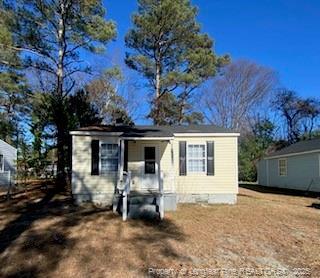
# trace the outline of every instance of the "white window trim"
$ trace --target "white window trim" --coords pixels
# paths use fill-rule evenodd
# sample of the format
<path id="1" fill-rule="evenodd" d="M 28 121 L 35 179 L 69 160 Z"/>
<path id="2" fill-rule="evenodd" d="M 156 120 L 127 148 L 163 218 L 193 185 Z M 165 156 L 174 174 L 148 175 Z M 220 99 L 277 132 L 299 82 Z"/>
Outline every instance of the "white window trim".
<path id="1" fill-rule="evenodd" d="M 2 164 L 0 170 L 0 172 L 4 172 L 4 156 L 1 152 L 0 155 L 1 157 L 2 155 Z"/>
<path id="2" fill-rule="evenodd" d="M 206 142 L 192 142 L 188 143 L 187 141 L 186 152 L 186 171 L 187 175 L 194 175 L 192 174 L 201 175 L 206 175 L 207 171 L 207 146 Z M 205 163 L 205 170 L 203 171 L 189 171 L 188 165 L 189 163 L 188 151 L 189 145 L 204 145 L 205 149 L 205 157 L 204 155 Z"/>
<path id="3" fill-rule="evenodd" d="M 119 159 L 120 147 L 120 140 L 116 141 L 118 142 L 102 141 L 100 139 L 99 144 L 99 175 L 102 176 L 107 176 L 109 174 L 115 174 L 119 172 L 119 165 L 120 161 L 119 163 L 120 157 Z M 103 144 L 111 144 L 118 145 L 118 170 L 116 171 L 109 171 L 109 173 L 102 173 L 101 168 L 102 163 L 101 162 L 101 152 L 102 148 L 101 145 Z"/>
<path id="4" fill-rule="evenodd" d="M 285 158 L 282 158 L 278 159 L 278 175 L 281 177 L 287 177 L 288 171 L 287 159 Z M 280 166 L 280 161 L 285 161 L 285 175 L 281 175 Z"/>

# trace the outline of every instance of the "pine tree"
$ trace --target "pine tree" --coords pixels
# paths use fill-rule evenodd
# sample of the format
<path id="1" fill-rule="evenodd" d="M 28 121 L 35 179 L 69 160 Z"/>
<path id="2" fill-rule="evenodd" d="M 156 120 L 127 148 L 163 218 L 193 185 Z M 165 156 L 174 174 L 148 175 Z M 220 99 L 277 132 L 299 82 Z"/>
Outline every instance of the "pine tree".
<path id="1" fill-rule="evenodd" d="M 162 122 L 161 113 L 161 98 L 170 93 L 174 94 L 178 101 L 176 107 L 181 109 L 179 123 L 183 122 L 184 107 L 187 103 L 191 93 L 206 80 L 210 77 L 215 75 L 218 68 L 223 64 L 229 61 L 229 56 L 217 57 L 212 50 L 213 42 L 207 35 L 200 32 L 200 27 L 196 20 L 197 12 L 196 7 L 192 6 L 189 0 L 138 0 L 138 12 L 134 14 L 132 19 L 134 27 L 128 33 L 125 38 L 126 46 L 133 51 L 126 53 L 126 62 L 128 66 L 138 72 L 147 79 L 149 86 L 154 93 L 152 104 L 153 106 L 151 116 L 155 124 Z"/>
<path id="2" fill-rule="evenodd" d="M 56 130 L 58 165 L 57 164 L 58 184 L 65 185 L 66 175 L 65 169 L 67 161 L 64 155 L 67 144 L 65 139 L 68 132 L 65 120 L 65 99 L 74 89 L 75 81 L 74 77 L 76 73 L 82 72 L 86 73 L 90 71 L 86 63 L 83 63 L 80 51 L 86 51 L 97 53 L 104 51 L 106 44 L 115 37 L 115 24 L 111 21 L 105 20 L 105 11 L 101 0 L 36 0 L 32 1 L 24 0 L 19 0 L 13 2 L 9 1 L 5 5 L 5 10 L 13 15 L 10 23 L 10 27 L 14 32 L 17 43 L 11 50 L 20 50 L 23 54 L 25 66 L 46 74 L 47 78 L 46 87 L 47 91 L 51 93 L 52 99 L 51 105 L 48 109 L 52 110 L 53 120 Z"/>
<path id="3" fill-rule="evenodd" d="M 4 3 L 0 0 L 0 120 L 0 138 L 5 140 L 9 143 L 13 144 L 16 146 L 18 145 L 19 121 L 25 115 L 27 104 L 27 98 L 28 92 L 24 76 L 22 72 L 22 67 L 19 52 L 14 49 L 14 37 L 9 28 L 9 23 L 12 15 L 4 9 Z"/>

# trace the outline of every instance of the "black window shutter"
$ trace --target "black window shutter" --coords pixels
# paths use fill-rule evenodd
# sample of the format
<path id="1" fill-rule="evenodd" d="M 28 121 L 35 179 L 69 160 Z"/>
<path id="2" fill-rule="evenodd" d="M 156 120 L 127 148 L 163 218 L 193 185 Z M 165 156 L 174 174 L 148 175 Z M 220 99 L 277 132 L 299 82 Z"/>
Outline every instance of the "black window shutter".
<path id="1" fill-rule="evenodd" d="M 91 175 L 99 175 L 99 140 L 92 140 L 91 143 Z"/>
<path id="2" fill-rule="evenodd" d="M 214 175 L 214 142 L 212 141 L 208 141 L 207 144 L 207 175 Z"/>
<path id="3" fill-rule="evenodd" d="M 180 176 L 185 176 L 186 174 L 186 141 L 180 141 L 179 144 L 179 172 Z"/>

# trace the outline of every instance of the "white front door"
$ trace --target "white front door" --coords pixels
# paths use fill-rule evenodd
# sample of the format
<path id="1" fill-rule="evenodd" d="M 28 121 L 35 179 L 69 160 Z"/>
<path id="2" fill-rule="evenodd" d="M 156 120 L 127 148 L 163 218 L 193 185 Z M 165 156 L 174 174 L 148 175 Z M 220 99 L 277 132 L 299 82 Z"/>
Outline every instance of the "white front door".
<path id="1" fill-rule="evenodd" d="M 143 156 L 143 164 L 140 182 L 140 186 L 141 190 L 158 190 L 159 186 L 159 180 L 158 182 L 159 174 L 159 150 L 157 145 L 148 144 L 144 144 L 142 145 L 143 151 L 142 150 Z"/>

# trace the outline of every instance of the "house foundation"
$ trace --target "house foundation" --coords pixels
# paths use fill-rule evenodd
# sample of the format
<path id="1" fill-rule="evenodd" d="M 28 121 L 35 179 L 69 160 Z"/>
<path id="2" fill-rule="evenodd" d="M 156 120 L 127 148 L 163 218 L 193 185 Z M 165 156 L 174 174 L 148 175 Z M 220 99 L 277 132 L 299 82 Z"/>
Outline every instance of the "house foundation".
<path id="1" fill-rule="evenodd" d="M 229 194 L 223 193 L 221 194 L 177 194 L 177 202 L 180 203 L 199 203 L 218 204 L 235 204 L 237 200 L 237 194 L 227 193 Z"/>

